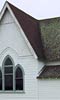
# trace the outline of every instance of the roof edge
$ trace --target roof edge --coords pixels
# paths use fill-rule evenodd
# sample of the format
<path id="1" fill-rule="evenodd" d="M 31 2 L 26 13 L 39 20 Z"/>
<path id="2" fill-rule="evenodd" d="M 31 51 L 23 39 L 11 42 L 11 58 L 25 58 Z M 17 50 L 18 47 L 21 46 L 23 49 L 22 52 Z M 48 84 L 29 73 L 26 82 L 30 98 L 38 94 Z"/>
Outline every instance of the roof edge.
<path id="1" fill-rule="evenodd" d="M 15 21 L 19 28 L 20 29 L 21 28 L 20 32 L 21 31 L 23 31 L 23 30 L 19 23 L 12 10 L 10 6 L 10 4 L 15 7 L 15 6 L 10 3 L 7 1 L 5 1 L 4 5 L 0 13 L 0 21 L 3 16 L 5 12 L 6 8 L 8 9 Z M 30 43 L 28 39 L 24 33 L 25 32 L 21 32 L 24 39 L 25 39 L 26 43 L 29 48 L 35 59 L 38 59 L 38 57 L 35 51 Z M 36 21 L 38 21 L 32 17 L 33 16 L 27 15 L 32 18 Z M 21 10 L 22 12 L 26 14 L 26 13 Z M 20 10 L 20 9 L 16 7 L 16 8 Z"/>

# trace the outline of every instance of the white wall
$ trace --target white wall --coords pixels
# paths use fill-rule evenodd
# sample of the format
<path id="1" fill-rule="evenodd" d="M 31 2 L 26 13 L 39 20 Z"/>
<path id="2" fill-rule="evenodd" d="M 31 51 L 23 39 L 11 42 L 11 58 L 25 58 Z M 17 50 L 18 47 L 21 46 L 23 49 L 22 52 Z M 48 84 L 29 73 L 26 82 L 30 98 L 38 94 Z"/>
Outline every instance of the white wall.
<path id="1" fill-rule="evenodd" d="M 32 54 L 31 52 L 30 54 L 30 51 L 25 42 L 23 37 L 22 37 L 20 29 L 18 28 L 13 19 L 12 19 L 10 14 L 8 13 L 10 12 L 6 12 L 6 13 L 2 20 L 0 24 L 0 54 L 5 48 L 10 47 L 15 50 L 18 54 L 18 55 L 23 56 L 33 55 Z M 11 20 L 11 21 L 10 22 L 10 20 Z M 23 44 L 22 45 L 22 43 L 23 43 Z M 27 48 L 28 48 L 28 49 L 27 50 Z"/>
<path id="2" fill-rule="evenodd" d="M 44 65 L 44 63 L 40 61 L 37 61 L 37 59 L 35 59 L 32 53 L 26 43 L 21 33 L 22 32 L 24 31 L 20 31 L 20 30 L 17 26 L 15 22 L 9 12 L 7 11 L 3 18 L 2 19 L 1 23 L 0 24 L 0 67 L 2 67 L 2 65 L 4 58 L 8 55 L 9 55 L 13 58 L 15 66 L 14 67 L 18 64 L 20 64 L 23 68 L 25 73 L 24 78 L 24 92 L 22 93 L 12 92 L 10 93 L 2 91 L 4 92 L 0 92 L 0 99 L 3 100 L 60 100 L 60 80 L 54 79 L 56 80 L 50 79 L 37 80 L 39 79 L 35 78 L 39 75 L 40 71 Z M 52 65 L 54 64 L 52 63 L 51 63 Z M 59 61 L 58 63 L 60 63 Z M 49 62 L 48 64 L 50 64 Z"/>
<path id="3" fill-rule="evenodd" d="M 38 79 L 38 100 L 60 100 L 60 79 Z M 60 62 L 58 61 L 54 62 L 49 62 L 51 63 L 47 62 L 46 65 L 50 66 L 48 65 L 60 65 Z M 40 66 L 40 70 L 41 72 L 41 68 Z M 40 64 L 41 66 L 41 63 Z M 42 63 L 42 65 L 43 65 L 43 64 Z M 39 69 L 39 68 L 38 67 L 38 69 Z"/>
<path id="4" fill-rule="evenodd" d="M 47 79 L 43 80 L 45 79 L 40 80 L 42 79 L 38 80 L 38 87 L 39 99 L 37 100 L 60 100 L 60 79 Z"/>
<path id="5" fill-rule="evenodd" d="M 32 53 L 28 47 L 22 35 L 20 30 L 15 23 L 9 12 L 7 11 L 3 17 L 1 22 L 0 25 L 0 67 L 2 67 L 2 65 L 4 58 L 8 55 L 10 55 L 13 59 L 15 64 L 14 68 L 17 64 L 20 64 L 23 68 L 25 73 L 24 77 L 25 75 L 24 82 L 24 93 L 19 93 L 15 92 L 9 93 L 4 92 L 4 91 L 0 93 L 0 99 L 3 100 L 38 100 L 38 94 L 37 87 L 38 85 L 36 77 L 37 77 L 38 73 L 38 65 L 39 67 L 44 65 L 41 63 L 41 66 L 39 62 L 39 65 L 36 59 L 35 59 Z"/>

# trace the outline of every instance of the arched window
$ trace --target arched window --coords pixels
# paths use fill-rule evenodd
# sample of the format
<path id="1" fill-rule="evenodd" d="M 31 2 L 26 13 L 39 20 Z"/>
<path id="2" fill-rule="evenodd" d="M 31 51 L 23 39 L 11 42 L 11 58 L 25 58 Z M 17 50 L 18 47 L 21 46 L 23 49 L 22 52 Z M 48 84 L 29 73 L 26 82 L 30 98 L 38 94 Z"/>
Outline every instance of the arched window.
<path id="1" fill-rule="evenodd" d="M 4 63 L 4 65 L 13 65 L 13 64 L 10 58 L 8 56 L 6 60 Z"/>
<path id="2" fill-rule="evenodd" d="M 3 62 L 2 66 L 3 66 L 2 71 L 2 73 L 0 69 L 0 90 L 8 91 L 12 91 L 19 90 L 19 91 L 23 90 L 23 71 L 20 65 L 19 64 L 16 66 L 14 66 L 14 62 L 12 58 L 8 55 L 9 56 L 6 56 Z"/>
<path id="3" fill-rule="evenodd" d="M 2 73 L 0 69 L 0 90 L 2 90 Z"/>
<path id="4" fill-rule="evenodd" d="M 15 89 L 18 90 L 23 90 L 23 73 L 19 65 L 18 64 L 15 72 Z"/>
<path id="5" fill-rule="evenodd" d="M 13 63 L 10 56 L 7 56 L 4 61 L 4 90 L 13 90 Z"/>

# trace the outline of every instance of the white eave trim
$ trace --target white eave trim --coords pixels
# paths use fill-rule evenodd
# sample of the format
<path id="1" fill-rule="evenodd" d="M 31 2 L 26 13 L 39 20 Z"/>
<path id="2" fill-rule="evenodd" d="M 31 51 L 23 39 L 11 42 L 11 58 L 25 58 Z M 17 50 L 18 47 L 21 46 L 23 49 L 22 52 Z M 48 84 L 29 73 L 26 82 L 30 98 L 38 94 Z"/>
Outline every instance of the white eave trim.
<path id="1" fill-rule="evenodd" d="M 24 33 L 23 29 L 22 28 L 14 15 L 8 3 L 6 1 L 1 11 L 0 16 L 0 21 L 2 17 L 3 16 L 6 9 L 7 7 L 8 9 L 16 23 L 20 30 L 24 39 L 25 39 L 26 43 L 28 46 L 31 52 L 35 59 L 39 58 L 38 57 L 31 45 L 29 41 Z"/>
<path id="2" fill-rule="evenodd" d="M 7 7 L 7 4 L 6 1 L 0 13 L 0 22 L 2 17 L 3 16 L 5 11 Z"/>

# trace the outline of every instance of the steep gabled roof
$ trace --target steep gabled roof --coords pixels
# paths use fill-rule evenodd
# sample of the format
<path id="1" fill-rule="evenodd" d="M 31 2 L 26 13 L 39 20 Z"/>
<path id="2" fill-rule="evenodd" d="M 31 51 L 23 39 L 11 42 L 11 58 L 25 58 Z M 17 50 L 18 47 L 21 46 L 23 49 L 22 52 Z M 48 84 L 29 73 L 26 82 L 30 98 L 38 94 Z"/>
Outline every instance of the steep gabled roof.
<path id="1" fill-rule="evenodd" d="M 44 58 L 43 46 L 42 45 L 41 35 L 39 27 L 39 21 L 30 16 L 24 12 L 14 6 L 8 2 L 7 2 L 9 5 L 16 18 L 21 26 L 23 30 L 31 45 L 38 57 L 39 58 Z"/>
<path id="2" fill-rule="evenodd" d="M 37 78 L 39 79 L 50 78 L 60 78 L 60 65 L 51 65 L 49 66 L 47 65 L 43 67 L 41 71 L 41 72 Z"/>
<path id="3" fill-rule="evenodd" d="M 40 21 L 33 18 L 27 14 L 20 10 L 14 6 L 12 4 L 8 3 L 14 14 L 21 26 L 23 30 L 31 45 L 38 57 L 39 58 L 45 58 L 46 61 L 55 61 L 60 60 L 60 17 L 47 19 L 41 20 Z"/>
<path id="4" fill-rule="evenodd" d="M 24 12 L 17 8 L 13 5 L 8 2 L 6 3 L 8 4 L 16 19 L 24 32 L 24 33 L 28 40 L 32 48 L 33 48 L 34 54 L 36 54 L 39 59 L 41 58 L 46 60 L 47 61 L 57 61 L 59 60 L 60 62 L 60 17 L 47 19 L 41 20 L 37 20 L 32 17 Z"/>

